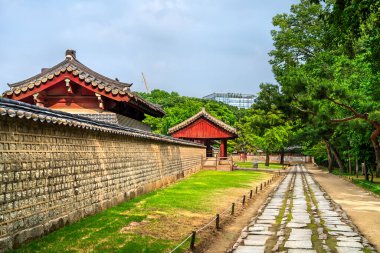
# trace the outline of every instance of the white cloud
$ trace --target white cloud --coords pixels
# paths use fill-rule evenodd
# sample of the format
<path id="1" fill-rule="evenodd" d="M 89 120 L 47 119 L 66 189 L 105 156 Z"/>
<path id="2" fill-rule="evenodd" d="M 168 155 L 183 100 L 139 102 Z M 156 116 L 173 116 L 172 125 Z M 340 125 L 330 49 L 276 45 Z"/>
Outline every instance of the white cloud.
<path id="1" fill-rule="evenodd" d="M 267 55 L 272 46 L 270 34 L 272 16 L 280 12 L 286 12 L 294 0 L 184 0 L 100 1 L 78 0 L 40 1 L 0 0 L 0 32 L 1 36 L 0 59 L 0 90 L 6 90 L 6 84 L 19 81 L 37 73 L 41 67 L 52 66 L 63 59 L 65 49 L 69 48 L 76 49 L 79 60 L 95 70 L 112 78 L 117 77 L 121 80 L 135 83 L 134 89 L 144 90 L 141 80 L 141 71 L 147 75 L 150 87 L 177 91 L 182 94 L 200 97 L 212 92 L 225 91 L 252 93 L 257 93 L 259 82 L 274 81 Z"/>

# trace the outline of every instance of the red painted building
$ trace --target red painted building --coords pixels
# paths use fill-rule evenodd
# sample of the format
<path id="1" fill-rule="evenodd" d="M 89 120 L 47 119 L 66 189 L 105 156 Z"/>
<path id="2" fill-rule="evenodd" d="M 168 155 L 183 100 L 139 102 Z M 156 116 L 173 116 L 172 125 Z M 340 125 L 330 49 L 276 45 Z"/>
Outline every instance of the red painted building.
<path id="1" fill-rule="evenodd" d="M 13 84 L 9 84 L 10 90 L 3 93 L 4 97 L 44 107 L 81 115 L 93 119 L 140 129 L 145 130 L 150 130 L 150 127 L 140 122 L 145 118 L 145 114 L 157 117 L 162 117 L 165 113 L 159 106 L 151 103 L 141 98 L 130 90 L 132 84 L 120 82 L 117 78 L 115 80 L 104 76 L 92 70 L 84 65 L 76 59 L 76 52 L 73 50 L 67 50 L 65 60 L 50 68 L 42 69 L 41 73 L 25 80 Z"/>
<path id="2" fill-rule="evenodd" d="M 204 107 L 200 112 L 190 118 L 179 124 L 169 129 L 168 132 L 172 137 L 188 140 L 196 142 L 201 143 L 207 146 L 207 156 L 212 156 L 212 143 L 216 140 L 220 140 L 220 157 L 227 157 L 227 139 L 233 139 L 237 137 L 237 133 L 236 129 L 215 118 L 205 111 Z"/>

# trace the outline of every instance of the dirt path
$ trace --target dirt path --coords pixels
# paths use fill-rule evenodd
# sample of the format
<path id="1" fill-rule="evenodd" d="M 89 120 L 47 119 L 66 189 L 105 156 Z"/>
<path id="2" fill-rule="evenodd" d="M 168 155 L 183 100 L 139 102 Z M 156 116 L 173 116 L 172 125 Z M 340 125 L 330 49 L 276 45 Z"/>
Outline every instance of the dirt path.
<path id="1" fill-rule="evenodd" d="M 358 229 L 374 246 L 380 253 L 380 198 L 376 197 L 364 190 L 351 183 L 336 176 L 323 171 L 314 166 L 309 165 L 308 169 L 314 176 L 317 181 L 337 204 L 338 203 L 351 219 Z"/>
<path id="2" fill-rule="evenodd" d="M 252 200 L 249 200 L 248 204 L 245 209 L 238 213 L 234 219 L 227 224 L 223 225 L 221 230 L 216 233 L 212 238 L 212 242 L 203 249 L 202 252 L 207 253 L 223 253 L 230 249 L 239 237 L 241 231 L 244 227 L 248 225 L 252 218 L 257 215 L 259 209 L 260 209 L 267 199 L 269 194 L 273 192 L 274 188 L 279 184 L 283 177 L 279 177 L 261 192 L 256 195 L 254 195 Z"/>

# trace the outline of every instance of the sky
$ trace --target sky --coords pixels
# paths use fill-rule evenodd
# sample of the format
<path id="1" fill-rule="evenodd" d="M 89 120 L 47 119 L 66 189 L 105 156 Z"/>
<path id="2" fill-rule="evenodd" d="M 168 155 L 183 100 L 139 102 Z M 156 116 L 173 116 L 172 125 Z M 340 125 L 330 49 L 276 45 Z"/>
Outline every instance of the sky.
<path id="1" fill-rule="evenodd" d="M 255 94 L 259 91 L 259 84 L 263 82 L 276 83 L 269 62 L 268 54 L 273 47 L 270 31 L 274 28 L 271 23 L 272 17 L 280 13 L 288 12 L 290 8 L 298 0 L 107 0 L 0 0 L 0 93 L 8 89 L 7 83 L 14 83 L 28 78 L 40 72 L 42 67 L 50 67 L 64 60 L 66 49 L 75 49 L 78 60 L 95 71 L 110 78 L 118 78 L 121 82 L 133 83 L 132 91 L 146 91 L 141 73 L 145 75 L 149 89 L 162 89 L 168 91 L 175 91 L 187 96 L 202 97 L 214 92 L 227 92 Z"/>

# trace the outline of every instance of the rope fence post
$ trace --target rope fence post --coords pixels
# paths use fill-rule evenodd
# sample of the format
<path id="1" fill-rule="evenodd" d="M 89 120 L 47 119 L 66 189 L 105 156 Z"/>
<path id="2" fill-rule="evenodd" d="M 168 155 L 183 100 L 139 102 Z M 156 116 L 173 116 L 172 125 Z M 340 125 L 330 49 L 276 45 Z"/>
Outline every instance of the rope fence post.
<path id="1" fill-rule="evenodd" d="M 258 192 L 258 186 L 256 186 L 256 195 Z"/>
<path id="2" fill-rule="evenodd" d="M 254 190 L 250 190 L 250 193 L 249 198 L 252 199 L 253 191 Z"/>
<path id="3" fill-rule="evenodd" d="M 262 189 L 262 182 L 260 185 L 260 192 Z"/>
<path id="4" fill-rule="evenodd" d="M 246 197 L 247 196 L 243 195 L 242 204 L 244 207 L 245 203 Z"/>
<path id="5" fill-rule="evenodd" d="M 219 214 L 216 214 L 216 221 L 215 219 L 216 223 L 216 229 L 219 230 L 220 228 L 219 224 L 220 220 L 220 218 Z"/>
<path id="6" fill-rule="evenodd" d="M 190 244 L 190 249 L 193 250 L 195 249 L 195 243 L 196 235 L 196 231 L 192 231 L 192 234 Z"/>
<path id="7" fill-rule="evenodd" d="M 234 215 L 235 207 L 235 203 L 232 203 L 231 210 L 231 215 Z"/>

